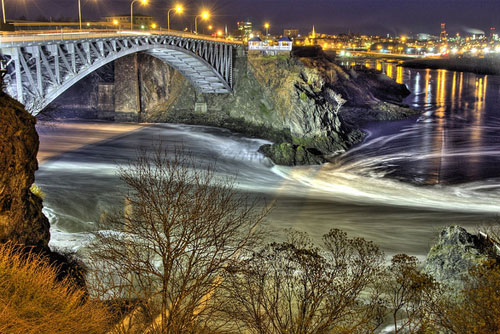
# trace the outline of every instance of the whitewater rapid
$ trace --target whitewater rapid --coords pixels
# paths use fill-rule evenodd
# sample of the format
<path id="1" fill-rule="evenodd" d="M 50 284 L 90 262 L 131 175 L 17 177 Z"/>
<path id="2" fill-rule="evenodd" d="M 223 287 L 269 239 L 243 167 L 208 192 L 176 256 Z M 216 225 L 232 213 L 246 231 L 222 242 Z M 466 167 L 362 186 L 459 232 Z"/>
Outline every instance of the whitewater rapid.
<path id="1" fill-rule="evenodd" d="M 291 228 L 308 232 L 317 240 L 331 228 L 339 228 L 354 236 L 364 237 L 375 242 L 388 254 L 403 252 L 422 257 L 429 249 L 443 226 L 455 224 L 474 230 L 494 219 L 500 211 L 500 99 L 500 78 L 453 72 L 415 70 L 393 71 L 415 92 L 405 101 L 411 106 L 422 110 L 421 116 L 401 121 L 373 123 L 362 125 L 368 135 L 362 143 L 323 166 L 286 167 L 275 166 L 256 150 L 268 141 L 249 138 L 221 129 L 199 126 L 164 124 L 144 125 L 132 129 L 122 124 L 104 123 L 82 123 L 65 125 L 62 130 L 56 126 L 41 132 L 41 154 L 58 151 L 43 162 L 36 176 L 37 182 L 46 194 L 44 211 L 51 222 L 51 247 L 81 252 L 93 230 L 104 228 L 101 217 L 106 212 L 123 206 L 124 187 L 116 174 L 118 166 L 134 158 L 139 147 L 151 148 L 159 142 L 170 147 L 181 145 L 193 154 L 201 165 L 216 162 L 220 176 L 236 175 L 238 189 L 252 197 L 258 197 L 276 205 L 265 223 L 271 240 L 281 239 L 284 229 Z M 69 139 L 71 146 L 66 152 L 58 150 L 60 145 L 65 146 Z M 87 138 L 95 136 L 96 140 L 89 142 Z"/>

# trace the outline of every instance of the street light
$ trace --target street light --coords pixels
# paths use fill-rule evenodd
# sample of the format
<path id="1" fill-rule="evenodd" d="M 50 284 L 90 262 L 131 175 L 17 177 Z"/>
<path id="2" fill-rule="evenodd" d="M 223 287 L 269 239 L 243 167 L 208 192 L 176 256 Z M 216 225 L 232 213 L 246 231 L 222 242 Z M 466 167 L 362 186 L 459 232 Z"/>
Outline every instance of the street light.
<path id="1" fill-rule="evenodd" d="M 269 34 L 269 30 L 270 24 L 269 23 L 265 23 L 264 28 L 265 26 L 266 32 L 266 38 Z"/>
<path id="2" fill-rule="evenodd" d="M 210 16 L 210 13 L 207 11 L 203 11 L 200 15 L 196 15 L 195 18 L 195 31 L 196 35 L 198 33 L 197 30 L 197 21 L 198 17 L 202 17 L 203 20 L 207 20 Z"/>
<path id="3" fill-rule="evenodd" d="M 172 11 L 176 11 L 176 13 L 181 14 L 183 11 L 184 10 L 182 5 L 178 4 L 173 8 L 169 9 L 167 13 L 167 29 L 170 30 L 170 12 Z"/>
<path id="4" fill-rule="evenodd" d="M 140 4 L 146 5 L 148 1 L 149 0 L 133 0 L 131 3 L 131 16 L 130 29 L 133 30 L 133 7 L 134 3 L 138 2 L 139 1 L 142 3 Z"/>
<path id="5" fill-rule="evenodd" d="M 79 18 L 79 29 L 82 30 L 82 22 L 81 7 L 81 0 L 78 0 L 78 4 Z"/>
<path id="6" fill-rule="evenodd" d="M 6 18 L 5 9 L 4 0 L 2 0 L 2 9 L 3 19 L 3 23 L 6 24 Z"/>

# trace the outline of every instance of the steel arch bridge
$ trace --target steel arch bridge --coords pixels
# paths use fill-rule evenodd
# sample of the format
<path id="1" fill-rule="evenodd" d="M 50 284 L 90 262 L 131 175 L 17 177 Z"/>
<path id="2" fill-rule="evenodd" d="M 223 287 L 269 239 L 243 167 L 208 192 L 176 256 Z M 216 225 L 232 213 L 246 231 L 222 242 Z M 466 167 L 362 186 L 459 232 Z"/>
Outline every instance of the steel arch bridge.
<path id="1" fill-rule="evenodd" d="M 43 34 L 24 36 L 0 37 L 0 52 L 2 67 L 5 71 L 4 84 L 8 93 L 26 106 L 31 113 L 36 115 L 71 86 L 102 66 L 117 59 L 133 53 L 144 52 L 160 59 L 180 72 L 202 93 L 228 94 L 232 92 L 233 82 L 233 50 L 241 44 L 224 40 L 177 32 L 161 33 L 109 32 L 103 33 L 64 33 Z"/>

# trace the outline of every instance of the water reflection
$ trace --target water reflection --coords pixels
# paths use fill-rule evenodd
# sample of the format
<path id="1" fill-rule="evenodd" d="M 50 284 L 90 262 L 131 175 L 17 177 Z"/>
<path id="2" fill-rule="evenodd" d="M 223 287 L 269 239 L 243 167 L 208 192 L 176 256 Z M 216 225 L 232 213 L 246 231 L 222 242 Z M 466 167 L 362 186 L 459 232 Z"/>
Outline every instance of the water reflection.
<path id="1" fill-rule="evenodd" d="M 73 150 L 41 165 L 37 175 L 37 181 L 47 194 L 45 205 L 52 224 L 52 246 L 80 249 L 88 237 L 87 231 L 95 229 L 101 214 L 122 203 L 123 189 L 115 174 L 117 162 L 122 163 L 133 157 L 138 146 L 147 146 L 159 139 L 170 145 L 181 143 L 201 161 L 217 160 L 222 174 L 238 172 L 238 189 L 251 194 L 256 193 L 278 203 L 268 220 L 268 227 L 277 231 L 290 227 L 305 231 L 318 239 L 331 228 L 339 228 L 346 231 L 352 236 L 360 236 L 373 241 L 388 253 L 405 252 L 420 256 L 426 253 L 441 227 L 452 223 L 471 228 L 484 222 L 490 214 L 497 213 L 500 194 L 500 77 L 475 75 L 448 71 L 414 70 L 397 67 L 396 63 L 373 61 L 371 66 L 401 79 L 413 92 L 405 101 L 409 106 L 422 110 L 422 116 L 395 122 L 376 122 L 367 126 L 368 136 L 364 142 L 329 164 L 292 168 L 272 166 L 256 151 L 264 141 L 248 139 L 221 129 L 191 126 L 158 124 L 124 135 Z M 49 151 L 76 135 L 55 136 L 54 141 L 46 141 L 49 134 L 41 132 L 42 142 L 51 142 L 44 149 Z M 79 132 L 74 126 L 67 131 Z M 88 133 L 93 134 L 95 129 L 89 128 Z M 82 134 L 82 141 L 86 143 L 86 136 Z M 95 132 L 103 126 L 96 125 Z"/>
<path id="2" fill-rule="evenodd" d="M 402 84 L 403 82 L 403 68 L 398 66 L 397 69 L 396 78 L 396 82 Z"/>
<path id="3" fill-rule="evenodd" d="M 468 182 L 490 179 L 494 186 L 500 177 L 500 112 L 497 107 L 500 103 L 500 76 L 487 76 L 442 70 L 416 70 L 404 68 L 394 63 L 377 60 L 371 63 L 390 77 L 407 85 L 413 92 L 406 100 L 410 107 L 420 109 L 423 113 L 416 123 L 412 120 L 397 122 L 389 133 L 378 123 L 369 125 L 368 129 L 375 137 L 386 136 L 383 146 L 368 140 L 357 151 L 355 159 L 361 159 L 361 155 L 378 156 L 374 161 L 375 168 L 384 167 L 387 174 L 407 181 L 430 185 Z M 349 152 L 343 159 L 353 159 Z"/>

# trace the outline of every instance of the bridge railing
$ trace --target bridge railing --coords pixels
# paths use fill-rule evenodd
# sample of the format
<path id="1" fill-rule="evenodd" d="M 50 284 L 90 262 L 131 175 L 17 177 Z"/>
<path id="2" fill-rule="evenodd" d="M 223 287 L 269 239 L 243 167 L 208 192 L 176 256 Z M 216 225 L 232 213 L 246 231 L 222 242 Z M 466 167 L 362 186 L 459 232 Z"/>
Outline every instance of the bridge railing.
<path id="1" fill-rule="evenodd" d="M 184 38 L 188 38 L 218 42 L 220 42 L 237 45 L 241 45 L 242 41 L 235 41 L 223 38 L 219 38 L 205 35 L 196 34 L 180 31 L 176 31 L 172 30 L 168 31 L 162 30 L 110 30 L 106 29 L 84 30 L 79 30 L 64 29 L 60 30 L 23 31 L 3 33 L 0 37 L 0 47 L 21 43 L 39 42 L 48 41 L 57 41 L 81 39 L 104 38 L 123 37 L 144 36 L 163 35 L 178 36 Z"/>

